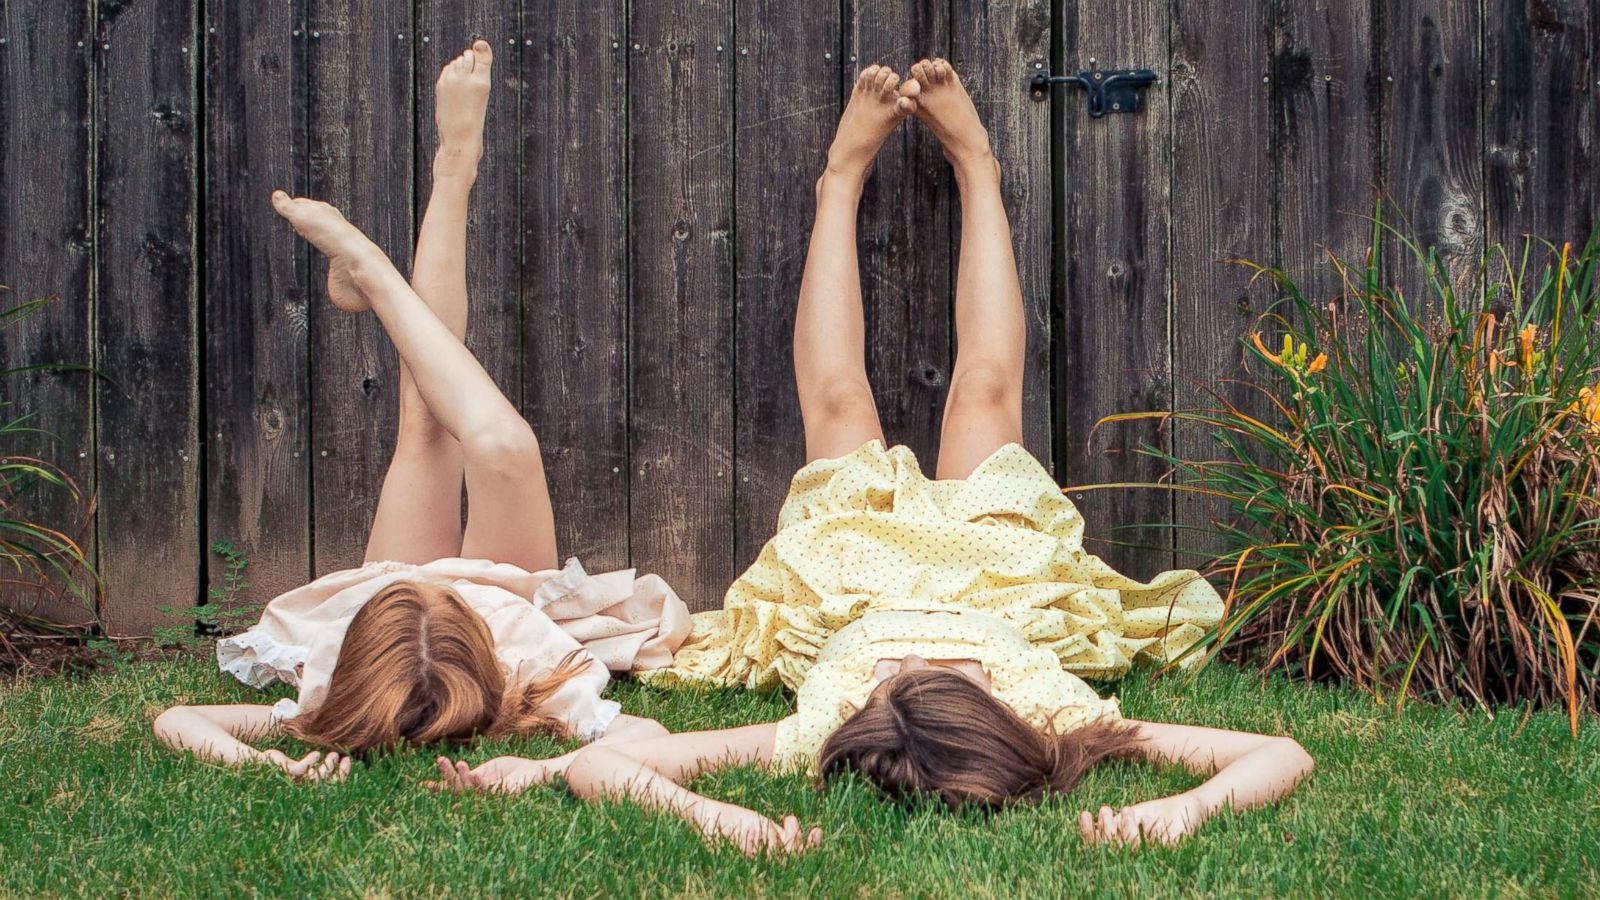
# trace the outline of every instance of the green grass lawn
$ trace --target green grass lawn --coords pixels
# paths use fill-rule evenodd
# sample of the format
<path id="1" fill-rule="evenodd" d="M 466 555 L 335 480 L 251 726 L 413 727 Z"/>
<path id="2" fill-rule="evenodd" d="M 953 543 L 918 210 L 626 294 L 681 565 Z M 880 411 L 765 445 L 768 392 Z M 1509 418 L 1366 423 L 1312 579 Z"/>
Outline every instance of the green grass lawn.
<path id="1" fill-rule="evenodd" d="M 481 895 L 542 893 L 583 896 L 816 896 L 1305 895 L 1592 895 L 1600 890 L 1600 724 L 1590 717 L 1575 742 L 1558 714 L 1478 713 L 1409 707 L 1401 720 L 1355 692 L 1303 687 L 1219 667 L 1193 680 L 1131 678 L 1116 686 L 1127 715 L 1296 735 L 1320 766 L 1292 797 L 1271 809 L 1221 816 L 1179 847 L 1136 850 L 1085 847 L 1074 832 L 1078 808 L 1129 802 L 1188 787 L 1195 779 L 1181 772 L 1117 763 L 1092 774 L 1072 797 L 987 817 L 891 806 L 854 784 L 817 793 L 802 779 L 740 769 L 700 780 L 698 790 L 773 814 L 793 812 L 827 830 L 823 847 L 801 858 L 748 860 L 727 847 L 709 847 L 680 822 L 625 806 L 585 807 L 556 789 L 536 790 L 515 798 L 429 794 L 417 786 L 429 773 L 430 755 L 411 751 L 358 767 L 345 785 L 298 785 L 267 769 L 230 770 L 203 764 L 156 746 L 147 723 L 172 702 L 262 701 L 202 660 L 134 664 L 106 674 L 18 681 L 0 690 L 0 896 L 127 894 Z M 785 714 L 787 698 L 738 692 L 673 692 L 623 684 L 613 689 L 627 712 L 656 717 L 675 730 L 770 720 Z M 559 748 L 550 741 L 475 746 L 474 761 L 508 751 L 544 756 Z"/>

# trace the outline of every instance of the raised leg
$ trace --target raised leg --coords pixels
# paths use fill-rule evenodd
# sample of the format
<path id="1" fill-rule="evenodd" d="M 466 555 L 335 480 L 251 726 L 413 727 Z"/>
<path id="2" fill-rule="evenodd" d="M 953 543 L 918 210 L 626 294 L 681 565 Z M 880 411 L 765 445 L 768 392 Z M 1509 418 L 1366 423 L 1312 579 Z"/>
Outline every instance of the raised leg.
<path id="1" fill-rule="evenodd" d="M 953 167 L 960 194 L 962 229 L 956 287 L 957 352 L 942 428 L 937 478 L 963 478 L 999 447 L 1022 440 L 1022 394 L 1025 362 L 1026 324 L 1009 224 L 1002 200 L 999 167 L 990 150 L 988 136 L 964 87 L 947 61 L 939 59 L 914 64 L 913 77 L 923 86 L 916 116 L 935 133 Z"/>
<path id="2" fill-rule="evenodd" d="M 436 86 L 436 121 L 439 133 L 432 191 L 418 235 L 412 280 L 413 288 L 458 339 L 464 339 L 468 306 L 465 265 L 468 200 L 477 175 L 493 57 L 489 43 L 482 40 L 443 67 Z M 464 470 L 460 445 L 429 411 L 407 366 L 401 365 L 399 398 L 399 427 L 395 450 L 382 488 L 366 551 L 366 560 L 394 560 L 419 563 L 462 552 L 461 494 Z"/>
<path id="3" fill-rule="evenodd" d="M 807 461 L 846 455 L 872 439 L 883 439 L 882 430 L 865 369 L 865 331 L 856 243 L 856 216 L 865 180 L 882 142 L 915 108 L 919 86 L 909 80 L 903 87 L 891 69 L 874 65 L 861 71 L 831 147 L 826 171 L 817 183 L 817 208 L 801 282 L 794 336 L 794 363 L 804 425 Z"/>
<path id="4" fill-rule="evenodd" d="M 383 252 L 329 204 L 303 198 L 293 199 L 279 190 L 273 197 L 274 209 L 329 258 L 328 296 L 337 307 L 352 312 L 374 310 L 410 371 L 417 389 L 436 421 L 459 442 L 463 454 L 469 511 L 461 554 L 536 569 L 553 568 L 557 560 L 553 519 L 539 449 L 534 433 L 463 343 L 420 297 Z"/>

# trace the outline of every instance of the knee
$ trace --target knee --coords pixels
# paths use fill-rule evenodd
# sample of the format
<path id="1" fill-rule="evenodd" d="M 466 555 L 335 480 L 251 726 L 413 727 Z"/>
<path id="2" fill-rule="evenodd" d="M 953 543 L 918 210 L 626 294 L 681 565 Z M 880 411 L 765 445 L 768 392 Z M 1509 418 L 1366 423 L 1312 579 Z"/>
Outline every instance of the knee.
<path id="1" fill-rule="evenodd" d="M 949 390 L 947 404 L 955 406 L 1002 409 L 1020 401 L 1020 377 L 1003 367 L 986 364 L 980 364 L 962 368 L 953 374 Z"/>
<path id="2" fill-rule="evenodd" d="M 812 392 L 814 403 L 807 405 L 815 409 L 821 419 L 825 421 L 836 421 L 856 418 L 866 413 L 876 414 L 875 402 L 869 385 L 863 380 L 852 378 L 832 378 L 816 386 Z"/>
<path id="3" fill-rule="evenodd" d="M 461 441 L 464 455 L 468 464 L 478 469 L 501 473 L 513 478 L 525 477 L 530 470 L 536 470 L 541 464 L 538 442 L 531 427 L 520 418 L 509 416 L 478 429 Z"/>

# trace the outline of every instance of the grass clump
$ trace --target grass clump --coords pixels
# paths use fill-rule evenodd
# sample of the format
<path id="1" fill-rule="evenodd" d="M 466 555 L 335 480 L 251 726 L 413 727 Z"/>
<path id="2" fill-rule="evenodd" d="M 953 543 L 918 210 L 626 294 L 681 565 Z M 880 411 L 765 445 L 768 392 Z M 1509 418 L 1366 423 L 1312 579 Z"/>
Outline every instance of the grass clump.
<path id="1" fill-rule="evenodd" d="M 1210 428 L 1219 449 L 1214 459 L 1187 460 L 1155 448 L 1146 450 L 1172 466 L 1174 487 L 1219 500 L 1227 512 L 1215 526 L 1226 548 L 1213 570 L 1227 586 L 1225 617 L 1209 642 L 1216 649 L 1264 651 L 1265 664 L 1307 679 L 1337 677 L 1402 703 L 1409 695 L 1490 704 L 1529 701 L 1561 707 L 1575 735 L 1580 710 L 1600 705 L 1600 431 L 1600 279 L 1600 241 L 1583 248 L 1525 249 L 1519 259 L 1497 248 L 1479 272 L 1453 281 L 1436 255 L 1408 244 L 1427 297 L 1405 297 L 1385 280 L 1376 250 L 1361 263 L 1333 260 L 1343 291 L 1329 301 L 1314 300 L 1283 271 L 1256 266 L 1286 297 L 1245 344 L 1257 376 L 1245 385 L 1273 414 L 1259 417 L 1211 391 L 1212 403 L 1169 415 Z M 1112 421 L 1170 414 L 1113 415 Z"/>

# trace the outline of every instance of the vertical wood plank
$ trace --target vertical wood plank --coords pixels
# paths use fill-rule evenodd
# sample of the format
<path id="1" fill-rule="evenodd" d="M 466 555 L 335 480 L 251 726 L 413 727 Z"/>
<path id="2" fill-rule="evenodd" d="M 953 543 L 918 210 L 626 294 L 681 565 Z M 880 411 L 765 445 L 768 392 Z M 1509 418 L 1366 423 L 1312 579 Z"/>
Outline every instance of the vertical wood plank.
<path id="1" fill-rule="evenodd" d="M 1304 3 L 1278 1 L 1274 10 L 1274 43 L 1272 67 L 1272 142 L 1275 171 L 1273 182 L 1278 201 L 1277 264 L 1295 278 L 1308 297 L 1327 298 L 1342 287 L 1327 262 L 1327 252 L 1359 261 L 1371 242 L 1378 145 L 1377 101 L 1380 81 L 1373 56 L 1370 5 L 1333 0 Z"/>
<path id="2" fill-rule="evenodd" d="M 433 160 L 439 142 L 435 120 L 435 86 L 440 70 L 480 36 L 488 40 L 494 53 L 493 76 L 484 136 L 484 154 L 470 199 L 466 264 L 469 306 L 466 344 L 514 404 L 520 401 L 520 276 L 521 262 L 519 177 L 521 80 L 519 76 L 524 45 L 517 6 L 482 0 L 420 0 L 417 5 L 415 136 L 416 142 L 417 221 L 420 225 L 432 187 Z"/>
<path id="3" fill-rule="evenodd" d="M 204 101 L 205 107 L 203 238 L 204 289 L 206 520 L 209 539 L 231 541 L 249 561 L 250 598 L 264 600 L 304 583 L 311 574 L 307 345 L 307 277 L 305 248 L 272 210 L 268 199 L 275 188 L 303 195 L 307 161 L 304 8 L 302 3 L 235 5 L 208 0 L 205 15 Z"/>
<path id="4" fill-rule="evenodd" d="M 803 428 L 793 374 L 792 337 L 795 310 L 815 206 L 814 188 L 841 111 L 841 86 L 857 67 L 844 53 L 838 0 L 758 0 L 741 7 L 738 28 L 736 222 L 738 277 L 736 388 L 737 399 L 735 556 L 736 570 L 747 566 L 774 532 L 777 514 L 794 473 L 804 462 Z"/>
<path id="5" fill-rule="evenodd" d="M 1167 445 L 1168 435 L 1153 423 L 1113 425 L 1090 434 L 1097 419 L 1112 413 L 1171 409 L 1168 315 L 1168 214 L 1171 130 L 1168 8 L 1165 0 L 1138 0 L 1115 7 L 1080 0 L 1066 3 L 1062 15 L 1062 70 L 1075 72 L 1096 58 L 1101 68 L 1152 68 L 1164 79 L 1147 89 L 1145 109 L 1138 114 L 1089 118 L 1081 92 L 1057 89 L 1054 103 L 1061 105 L 1064 122 L 1064 231 L 1057 243 L 1058 269 L 1065 274 L 1061 297 L 1061 336 L 1055 366 L 1057 416 L 1060 427 L 1057 479 L 1068 485 L 1156 480 L 1162 467 L 1135 452 L 1143 444 Z M 1085 517 L 1089 549 L 1137 578 L 1169 566 L 1172 536 L 1166 528 L 1116 527 L 1170 522 L 1174 505 L 1166 490 L 1069 491 Z"/>
<path id="6" fill-rule="evenodd" d="M 539 436 L 554 506 L 560 551 L 580 557 L 592 572 L 620 568 L 628 561 L 627 260 L 626 153 L 627 64 L 625 3 L 564 0 L 524 5 L 524 28 L 533 45 L 524 49 L 521 71 L 521 229 L 525 258 L 521 289 L 524 410 Z"/>
<path id="7" fill-rule="evenodd" d="M 1023 399 L 1024 443 L 1046 466 L 1054 466 L 1052 391 L 1051 253 L 1053 234 L 1051 183 L 1051 115 L 1049 106 L 1033 100 L 1027 85 L 1039 66 L 1049 64 L 1052 36 L 1049 0 L 1013 0 L 1009 2 L 955 0 L 951 22 L 953 59 L 989 133 L 992 148 L 1002 167 L 1002 192 L 1010 221 L 1026 314 L 1028 334 L 1027 368 Z M 951 251 L 958 256 L 960 227 L 957 215 Z"/>
<path id="8" fill-rule="evenodd" d="M 725 0 L 675 4 L 635 4 L 632 8 L 629 95 L 630 162 L 629 427 L 631 468 L 630 535 L 633 562 L 665 576 L 693 608 L 715 607 L 733 576 L 732 291 L 733 54 L 727 50 L 733 31 L 733 4 Z"/>
<path id="9" fill-rule="evenodd" d="M 0 171 L 0 310 L 48 296 L 60 299 L 0 334 L 0 368 L 48 362 L 86 364 L 93 362 L 91 282 L 90 162 L 90 67 L 88 3 L 53 0 L 3 0 L 0 11 Z M 76 482 L 83 499 L 75 502 L 68 491 L 46 489 L 29 500 L 27 512 L 41 523 L 70 535 L 92 556 L 94 548 L 88 510 L 95 486 L 91 380 L 83 373 L 33 372 L 10 377 L 0 388 L 0 398 L 15 404 L 0 414 L 10 418 L 26 415 L 38 434 L 22 434 L 1 452 L 45 459 L 57 464 Z M 54 582 L 32 587 L 8 583 L 10 575 L 0 577 L 7 608 L 71 623 L 92 621 L 95 598 L 87 576 L 75 588 Z"/>
<path id="10" fill-rule="evenodd" d="M 333 204 L 387 252 L 401 272 L 409 269 L 413 240 L 413 32 L 409 2 L 310 0 L 310 194 Z M 341 314 L 327 300 L 323 286 L 327 261 L 313 253 L 310 323 L 314 568 L 318 573 L 360 564 L 385 469 L 393 450 L 397 420 L 398 360 L 375 316 Z"/>
<path id="11" fill-rule="evenodd" d="M 1520 258 L 1524 236 L 1581 246 L 1595 228 L 1600 187 L 1597 106 L 1600 102 L 1600 12 L 1591 0 L 1488 0 L 1486 7 L 1486 203 L 1489 241 L 1506 244 L 1514 260 Z"/>
<path id="12" fill-rule="evenodd" d="M 1239 4 L 1225 17 L 1203 3 L 1175 0 L 1171 95 L 1174 163 L 1171 176 L 1172 345 L 1175 404 L 1179 409 L 1215 406 L 1218 397 L 1252 415 L 1270 415 L 1270 402 L 1238 382 L 1244 373 L 1241 340 L 1274 299 L 1267 282 L 1252 283 L 1252 272 L 1231 260 L 1271 261 L 1273 208 L 1269 108 L 1271 33 L 1266 2 Z M 1205 530 L 1228 511 L 1198 494 L 1174 494 L 1177 530 L 1174 534 L 1179 564 L 1203 569 L 1222 548 Z M 1188 422 L 1173 421 L 1174 455 L 1191 460 L 1214 459 L 1219 448 L 1209 428 Z"/>
<path id="13" fill-rule="evenodd" d="M 1398 207 L 1390 220 L 1423 249 L 1435 248 L 1457 292 L 1470 288 L 1484 248 L 1480 4 L 1428 0 L 1378 6 L 1383 82 L 1382 188 Z M 1386 275 L 1416 307 L 1432 303 L 1418 264 L 1396 239 L 1384 241 Z"/>
<path id="14" fill-rule="evenodd" d="M 109 634 L 138 634 L 169 620 L 155 606 L 193 606 L 199 594 L 200 542 L 198 488 L 195 243 L 197 129 L 194 67 L 199 48 L 195 7 L 189 2 L 127 4 L 102 0 L 98 8 L 97 137 L 96 179 L 98 264 L 97 323 L 98 364 L 116 383 L 100 382 L 97 393 L 99 513 L 97 522 L 100 568 L 105 590 L 101 613 Z"/>
<path id="15" fill-rule="evenodd" d="M 952 241 L 953 175 L 932 132 L 911 120 L 893 133 L 881 149 L 863 195 L 858 218 L 858 239 L 863 301 L 866 312 L 867 368 L 887 442 L 909 445 L 930 474 L 935 468 L 943 402 L 951 370 L 954 246 Z M 917 59 L 949 55 L 950 32 L 949 5 L 943 0 L 850 0 L 846 45 L 856 59 L 846 61 L 841 90 L 850 91 L 859 69 L 876 63 L 890 66 L 905 80 Z"/>

